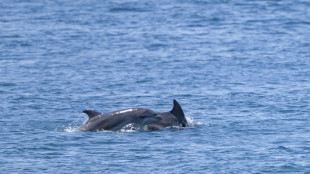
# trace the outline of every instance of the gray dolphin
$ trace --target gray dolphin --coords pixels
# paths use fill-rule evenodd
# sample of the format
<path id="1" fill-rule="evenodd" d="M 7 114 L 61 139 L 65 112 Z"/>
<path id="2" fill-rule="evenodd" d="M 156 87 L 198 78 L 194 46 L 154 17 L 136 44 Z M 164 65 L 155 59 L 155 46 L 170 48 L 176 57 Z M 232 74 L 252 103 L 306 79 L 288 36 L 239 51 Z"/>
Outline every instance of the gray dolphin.
<path id="1" fill-rule="evenodd" d="M 153 122 L 159 121 L 162 119 L 158 114 L 151 110 L 143 108 L 133 108 L 131 109 L 119 110 L 114 112 L 106 113 L 101 113 L 96 111 L 90 110 L 84 110 L 83 113 L 87 114 L 89 118 L 87 122 L 78 129 L 81 131 L 95 131 L 110 130 L 114 131 L 122 129 L 125 126 L 129 124 L 133 124 L 140 127 L 144 126 Z"/>
<path id="2" fill-rule="evenodd" d="M 188 124 L 186 118 L 182 109 L 178 102 L 175 100 L 173 100 L 174 105 L 172 110 L 168 112 L 155 112 L 149 109 L 141 108 L 135 108 L 120 110 L 113 112 L 107 113 L 103 113 L 91 110 L 84 110 L 83 113 L 87 114 L 89 118 L 87 122 L 78 129 L 81 131 L 92 131 L 111 130 L 113 131 L 122 129 L 125 126 L 129 124 L 133 124 L 137 126 L 142 127 L 146 125 L 148 130 L 160 130 L 167 127 L 175 126 L 184 127 L 188 127 Z"/>
<path id="3" fill-rule="evenodd" d="M 181 107 L 177 101 L 175 100 L 173 100 L 173 105 L 174 103 L 173 109 L 169 112 L 157 112 L 158 116 L 162 117 L 162 119 L 158 121 L 151 123 L 147 125 L 148 130 L 160 130 L 167 127 L 177 126 L 182 127 L 188 127 L 188 123 L 185 116 L 183 111 Z"/>

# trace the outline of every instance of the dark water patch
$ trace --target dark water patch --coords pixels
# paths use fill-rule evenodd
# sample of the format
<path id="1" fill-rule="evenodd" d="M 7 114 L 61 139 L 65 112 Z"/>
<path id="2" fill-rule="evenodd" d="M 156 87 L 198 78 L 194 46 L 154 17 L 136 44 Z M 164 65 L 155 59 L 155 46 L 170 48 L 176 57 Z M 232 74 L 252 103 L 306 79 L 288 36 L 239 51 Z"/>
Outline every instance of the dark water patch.
<path id="1" fill-rule="evenodd" d="M 132 13 L 139 12 L 137 13 L 142 12 L 147 12 L 147 11 L 146 9 L 136 8 L 132 7 L 134 8 L 124 7 L 117 7 L 109 9 L 110 12 L 125 13 Z"/>
<path id="2" fill-rule="evenodd" d="M 287 147 L 283 146 L 279 146 L 277 149 L 281 151 L 289 152 L 293 152 L 293 150 Z"/>
<path id="3" fill-rule="evenodd" d="M 8 87 L 17 86 L 17 84 L 16 83 L 4 82 L 0 82 L 0 87 Z"/>

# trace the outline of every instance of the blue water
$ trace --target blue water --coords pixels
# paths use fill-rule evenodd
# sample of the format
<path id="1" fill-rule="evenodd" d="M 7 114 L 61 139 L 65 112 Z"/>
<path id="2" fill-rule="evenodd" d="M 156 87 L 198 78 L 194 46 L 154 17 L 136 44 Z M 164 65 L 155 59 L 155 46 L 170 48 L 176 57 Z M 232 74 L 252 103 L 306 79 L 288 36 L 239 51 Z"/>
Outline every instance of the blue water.
<path id="1" fill-rule="evenodd" d="M 283 1 L 250 1 L 244 0 L 222 1 L 177 0 L 173 1 L 155 0 L 142 1 L 128 0 L 101 1 L 97 0 L 81 1 L 64 1 L 0 0 L 0 173 L 204 173 L 310 173 L 310 4 L 309 0 Z M 185 129 L 168 128 L 160 131 L 80 132 L 76 129 L 87 120 L 87 116 L 81 113 L 85 109 L 92 109 L 105 112 L 134 107 L 145 107 L 162 113 L 171 110 L 173 98 L 178 100 L 192 126 Z"/>

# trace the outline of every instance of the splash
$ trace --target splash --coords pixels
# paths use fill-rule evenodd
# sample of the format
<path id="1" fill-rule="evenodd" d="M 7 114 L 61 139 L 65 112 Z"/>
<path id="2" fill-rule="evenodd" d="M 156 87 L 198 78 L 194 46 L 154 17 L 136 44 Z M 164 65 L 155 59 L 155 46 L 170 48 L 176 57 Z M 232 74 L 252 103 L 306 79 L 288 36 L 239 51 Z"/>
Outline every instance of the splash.
<path id="1" fill-rule="evenodd" d="M 189 127 L 193 127 L 195 125 L 194 120 L 194 118 L 188 115 L 185 116 L 188 123 Z"/>
<path id="2" fill-rule="evenodd" d="M 87 122 L 85 121 L 88 121 L 83 118 L 75 120 L 70 123 L 69 123 L 66 125 L 61 125 L 56 128 L 56 131 L 61 132 L 67 132 L 69 133 L 74 132 L 78 132 L 79 127 L 85 123 Z"/>
<path id="3" fill-rule="evenodd" d="M 189 127 L 200 126 L 208 126 L 211 124 L 209 123 L 205 122 L 207 123 L 201 122 L 195 122 L 194 118 L 192 116 L 186 115 L 186 119 L 188 123 Z"/>
<path id="4" fill-rule="evenodd" d="M 75 127 L 69 126 L 65 128 L 64 131 L 65 132 L 69 132 L 69 133 L 78 131 L 78 127 Z"/>
<path id="5" fill-rule="evenodd" d="M 148 131 L 146 126 L 141 127 L 131 123 L 132 124 L 128 124 L 122 128 L 119 132 L 135 132 Z"/>
<path id="6" fill-rule="evenodd" d="M 75 124 L 72 123 L 68 125 L 63 125 L 59 126 L 54 130 L 57 132 L 66 132 L 70 133 L 73 132 L 77 132 L 79 127 L 81 127 Z"/>
<path id="7" fill-rule="evenodd" d="M 124 133 L 128 133 L 139 132 L 149 131 L 146 126 L 141 127 L 134 124 L 127 124 L 127 125 L 123 127 L 123 128 L 116 132 Z M 80 122 L 73 122 L 72 124 L 66 125 L 58 126 L 55 131 L 60 132 L 67 132 L 69 133 L 76 132 L 80 131 L 77 129 L 81 126 Z M 194 118 L 192 116 L 188 115 L 186 115 L 186 119 L 189 127 L 202 126 L 210 126 L 210 123 L 199 122 L 195 122 Z M 169 128 L 178 129 L 187 129 L 183 127 L 174 126 L 172 127 L 168 127 L 169 130 Z M 102 131 L 105 132 L 115 132 L 113 131 Z"/>

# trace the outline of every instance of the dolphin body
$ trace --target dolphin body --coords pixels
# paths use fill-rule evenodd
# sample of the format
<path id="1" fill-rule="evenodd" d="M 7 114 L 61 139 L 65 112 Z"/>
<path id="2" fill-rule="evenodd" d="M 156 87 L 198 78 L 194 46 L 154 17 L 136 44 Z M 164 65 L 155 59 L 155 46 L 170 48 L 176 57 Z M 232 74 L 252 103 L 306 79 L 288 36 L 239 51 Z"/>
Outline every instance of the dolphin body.
<path id="1" fill-rule="evenodd" d="M 164 128 L 174 126 L 187 127 L 188 125 L 185 116 L 181 107 L 177 101 L 173 99 L 174 105 L 173 109 L 169 112 L 155 112 L 149 109 L 143 108 L 135 108 L 120 110 L 113 112 L 107 113 L 103 113 L 92 110 L 84 110 L 83 113 L 87 114 L 89 118 L 87 122 L 78 129 L 81 131 L 96 131 L 109 130 L 114 131 L 122 129 L 125 125 L 132 124 L 140 127 L 147 126 L 147 130 L 160 130 Z"/>
<path id="2" fill-rule="evenodd" d="M 106 113 L 101 113 L 96 111 L 90 110 L 84 110 L 83 113 L 87 114 L 89 118 L 87 122 L 78 129 L 81 131 L 96 131 L 109 130 L 114 131 L 122 129 L 125 125 L 132 124 L 136 126 L 142 127 L 150 123 L 155 122 L 161 120 L 161 117 L 156 113 L 155 112 L 148 109 L 142 108 L 133 108 L 131 109 L 119 110 L 114 112 Z"/>
<path id="3" fill-rule="evenodd" d="M 160 130 L 165 128 L 168 127 L 176 126 L 181 127 L 188 127 L 188 123 L 185 116 L 183 111 L 179 103 L 175 100 L 173 100 L 173 105 L 174 103 L 173 109 L 169 112 L 157 112 L 158 116 L 161 116 L 162 118 L 161 120 L 151 123 L 147 125 L 148 130 Z"/>

